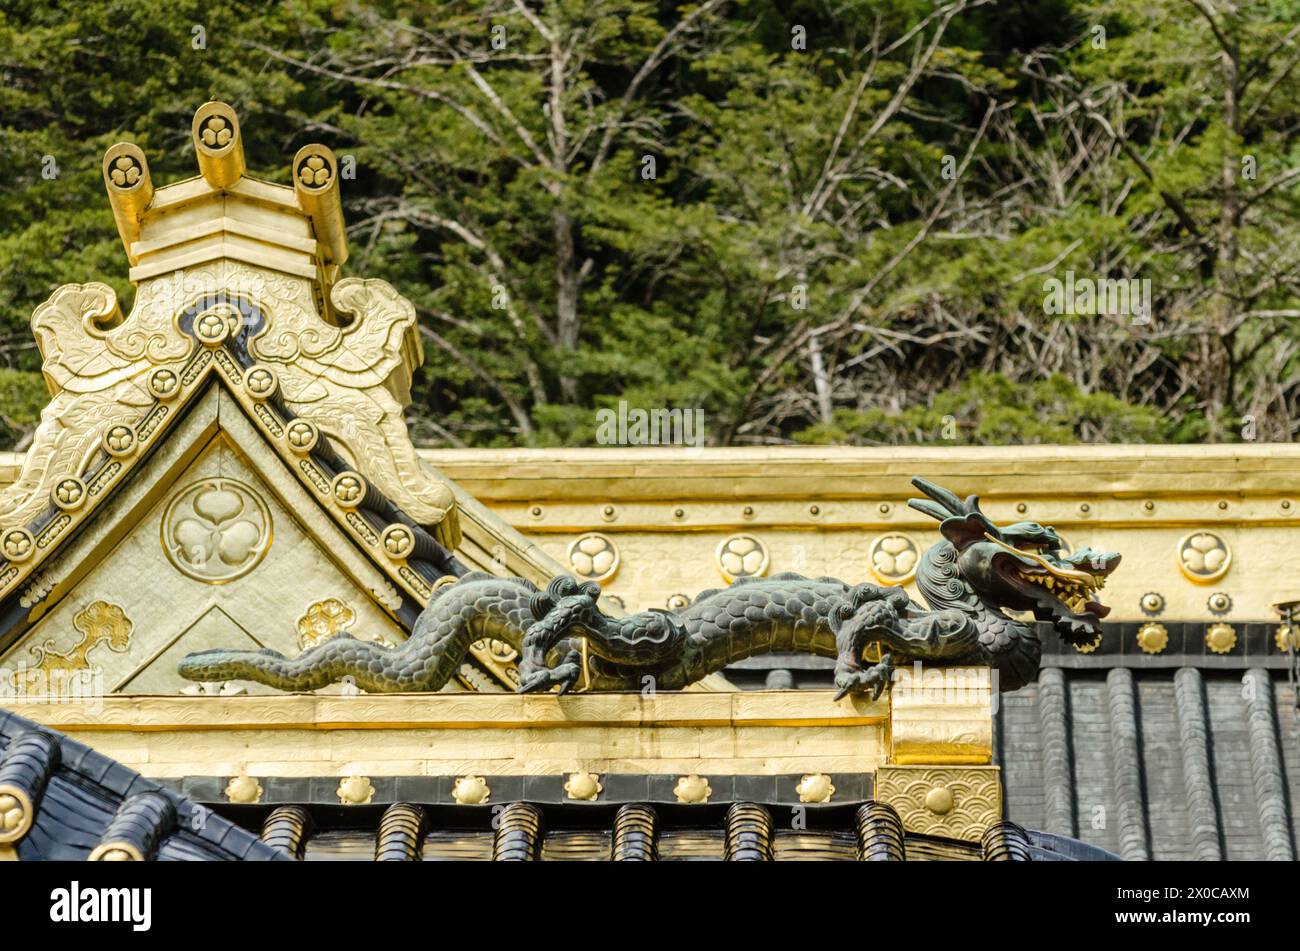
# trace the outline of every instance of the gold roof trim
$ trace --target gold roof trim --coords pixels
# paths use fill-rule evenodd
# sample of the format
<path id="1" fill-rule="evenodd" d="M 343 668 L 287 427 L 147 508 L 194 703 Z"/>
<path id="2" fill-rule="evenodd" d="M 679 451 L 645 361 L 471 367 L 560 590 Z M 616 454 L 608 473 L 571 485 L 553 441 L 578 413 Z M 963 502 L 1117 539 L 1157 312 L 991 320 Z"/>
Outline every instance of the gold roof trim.
<path id="1" fill-rule="evenodd" d="M 551 499 L 604 499 L 614 494 L 626 499 L 675 500 L 694 498 L 779 499 L 792 498 L 906 498 L 915 493 L 908 480 L 917 472 L 939 472 L 957 494 L 978 492 L 982 498 L 1039 499 L 1098 496 L 1137 498 L 1156 496 L 1300 494 L 1300 444 L 1130 445 L 871 447 L 586 448 L 421 450 L 422 456 L 488 503 Z"/>
<path id="2" fill-rule="evenodd" d="M 105 153 L 104 180 L 137 286 L 131 313 L 123 316 L 114 289 L 99 283 L 63 285 L 33 312 L 32 325 L 51 398 L 20 467 L 0 490 L 0 598 L 7 597 L 108 501 L 114 490 L 171 431 L 185 408 L 214 382 L 228 392 L 292 474 L 359 544 L 422 604 L 431 586 L 402 562 L 419 540 L 401 525 L 387 529 L 415 541 L 395 545 L 356 514 L 376 493 L 454 552 L 466 541 L 468 564 L 545 580 L 558 566 L 516 532 L 460 493 L 472 510 L 470 540 L 461 536 L 457 490 L 416 454 L 403 419 L 413 373 L 423 360 L 414 307 L 380 279 L 338 278 L 338 267 L 346 258 L 336 159 L 325 146 L 305 146 L 294 159 L 294 188 L 253 180 L 245 175 L 238 119 L 228 105 L 212 101 L 199 109 L 193 127 L 201 177 L 155 189 L 143 151 L 125 142 Z"/>

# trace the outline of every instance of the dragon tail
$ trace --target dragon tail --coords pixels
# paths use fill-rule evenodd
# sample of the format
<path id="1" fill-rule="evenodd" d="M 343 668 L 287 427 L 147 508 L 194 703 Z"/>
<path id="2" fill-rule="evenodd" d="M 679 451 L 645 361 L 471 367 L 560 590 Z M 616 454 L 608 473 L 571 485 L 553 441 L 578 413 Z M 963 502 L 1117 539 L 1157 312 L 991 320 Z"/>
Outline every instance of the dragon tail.
<path id="1" fill-rule="evenodd" d="M 178 671 L 185 679 L 199 682 L 250 681 L 286 691 L 310 691 L 347 679 L 368 692 L 397 692 L 407 690 L 436 690 L 443 686 L 455 668 L 451 655 L 443 654 L 433 664 L 412 657 L 409 664 L 402 648 L 390 648 L 343 634 L 311 648 L 296 657 L 288 657 L 274 650 L 245 650 L 218 648 L 190 653 L 179 662 Z"/>

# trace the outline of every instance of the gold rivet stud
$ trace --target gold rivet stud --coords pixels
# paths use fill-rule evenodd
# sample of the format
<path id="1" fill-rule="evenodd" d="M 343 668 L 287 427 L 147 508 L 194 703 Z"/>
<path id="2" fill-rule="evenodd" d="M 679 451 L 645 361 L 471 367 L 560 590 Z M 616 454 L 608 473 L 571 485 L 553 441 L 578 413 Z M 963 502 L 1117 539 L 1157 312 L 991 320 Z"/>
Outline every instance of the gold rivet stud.
<path id="1" fill-rule="evenodd" d="M 932 788 L 927 793 L 924 801 L 926 809 L 937 815 L 946 815 L 954 808 L 954 798 L 951 790 L 946 786 L 937 786 Z"/>

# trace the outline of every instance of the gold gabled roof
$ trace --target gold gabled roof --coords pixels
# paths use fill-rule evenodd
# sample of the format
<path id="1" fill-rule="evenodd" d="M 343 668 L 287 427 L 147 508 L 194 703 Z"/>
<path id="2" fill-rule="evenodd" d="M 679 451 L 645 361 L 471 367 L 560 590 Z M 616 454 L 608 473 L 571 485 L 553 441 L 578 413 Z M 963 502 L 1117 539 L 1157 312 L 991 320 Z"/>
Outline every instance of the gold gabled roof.
<path id="1" fill-rule="evenodd" d="M 32 577 L 99 513 L 113 520 L 114 495 L 214 386 L 223 392 L 223 419 L 236 412 L 281 460 L 282 474 L 324 509 L 346 538 L 384 572 L 409 603 L 425 604 L 441 574 L 469 566 L 544 581 L 561 568 L 516 532 L 481 508 L 417 456 L 403 420 L 413 372 L 423 360 L 413 306 L 385 281 L 338 277 L 346 256 L 336 158 L 325 146 L 307 145 L 295 155 L 293 189 L 246 177 L 238 119 L 228 105 L 212 101 L 199 109 L 192 124 L 201 177 L 154 189 L 143 151 L 123 142 L 109 149 L 104 162 L 105 183 L 137 288 L 131 312 L 123 317 L 114 290 L 101 283 L 64 285 L 33 312 L 32 323 L 51 396 L 17 479 L 0 492 L 0 642 L 44 613 L 48 588 Z M 179 485 L 152 487 L 164 495 L 186 491 Z M 466 508 L 468 536 L 461 531 L 461 507 Z"/>

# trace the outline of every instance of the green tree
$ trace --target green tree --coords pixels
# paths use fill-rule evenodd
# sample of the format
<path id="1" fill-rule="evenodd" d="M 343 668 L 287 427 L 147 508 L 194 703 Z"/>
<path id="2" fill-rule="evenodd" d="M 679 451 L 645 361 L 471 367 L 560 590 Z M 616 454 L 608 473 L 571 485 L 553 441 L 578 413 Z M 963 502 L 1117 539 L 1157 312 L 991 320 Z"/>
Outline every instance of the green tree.
<path id="1" fill-rule="evenodd" d="M 1299 27 L 1292 4 L 1211 0 L 847 0 L 701 0 L 455 0 L 443 4 L 298 0 L 276 5 L 14 0 L 0 15 L 0 154 L 8 173 L 0 193 L 0 441 L 22 444 L 40 401 L 39 361 L 26 319 L 58 283 L 105 279 L 129 303 L 125 264 L 99 180 L 102 150 L 124 136 L 143 145 L 159 183 L 193 175 L 188 120 L 199 101 L 218 95 L 240 111 L 253 174 L 283 182 L 295 148 L 318 139 L 355 160 L 356 178 L 343 183 L 354 272 L 387 277 L 416 303 L 428 355 L 408 418 L 418 438 L 453 445 L 590 443 L 600 405 L 704 407 L 713 443 L 1238 439 L 1243 414 L 1259 438 L 1292 439 L 1300 412 L 1297 239 Z M 1044 284 L 1073 274 L 1087 280 L 1149 280 L 1149 316 L 1095 306 L 1049 314 Z"/>

